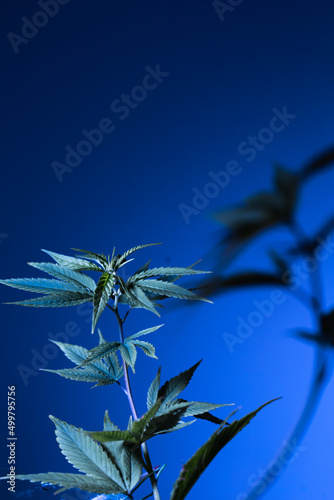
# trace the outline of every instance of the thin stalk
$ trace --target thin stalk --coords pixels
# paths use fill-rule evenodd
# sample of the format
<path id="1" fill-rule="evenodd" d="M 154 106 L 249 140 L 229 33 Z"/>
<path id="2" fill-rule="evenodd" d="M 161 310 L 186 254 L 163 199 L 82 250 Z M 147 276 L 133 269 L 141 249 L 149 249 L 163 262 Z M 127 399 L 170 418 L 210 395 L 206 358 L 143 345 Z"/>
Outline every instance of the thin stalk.
<path id="1" fill-rule="evenodd" d="M 299 418 L 296 424 L 288 436 L 284 441 L 270 467 L 261 478 L 261 483 L 266 485 L 265 489 L 261 486 L 257 485 L 251 489 L 247 496 L 247 500 L 254 500 L 262 496 L 275 482 L 281 474 L 277 474 L 277 470 L 283 471 L 291 461 L 299 455 L 298 448 L 301 442 L 312 422 L 329 378 L 328 359 L 326 348 L 319 344 L 316 345 L 315 360 L 312 381 L 306 402 Z M 321 327 L 320 322 L 322 311 L 322 285 L 318 269 L 310 275 L 310 280 L 312 291 L 312 306 L 316 328 L 320 330 Z M 299 245 L 310 243 L 309 239 L 295 222 L 291 222 L 289 226 Z"/>
<path id="2" fill-rule="evenodd" d="M 160 500 L 160 494 L 158 488 L 157 482 L 155 477 L 149 453 L 146 443 L 142 443 L 141 447 L 145 460 L 146 469 L 149 474 L 150 479 L 154 496 L 154 500 Z M 128 368 L 127 363 L 123 360 L 123 367 L 126 393 L 133 417 L 136 421 L 138 419 L 138 415 L 136 410 L 131 388 L 129 377 Z M 119 327 L 120 341 L 124 343 L 124 338 L 123 325 L 125 318 L 123 320 L 120 316 L 116 306 L 113 310 L 115 313 Z"/>

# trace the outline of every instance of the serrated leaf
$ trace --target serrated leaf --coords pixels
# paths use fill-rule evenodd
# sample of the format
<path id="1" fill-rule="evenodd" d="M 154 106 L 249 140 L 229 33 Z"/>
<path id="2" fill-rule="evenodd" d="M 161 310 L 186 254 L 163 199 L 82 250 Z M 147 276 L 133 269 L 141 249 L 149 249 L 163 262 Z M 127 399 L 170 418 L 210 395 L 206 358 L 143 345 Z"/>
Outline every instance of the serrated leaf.
<path id="1" fill-rule="evenodd" d="M 66 283 L 62 281 L 54 279 L 34 278 L 21 278 L 16 279 L 12 279 L 0 280 L 0 283 L 15 288 L 38 293 L 53 293 L 59 291 L 77 291 L 82 292 L 82 288 L 70 283 Z"/>
<path id="2" fill-rule="evenodd" d="M 138 281 L 138 280 L 152 277 L 165 276 L 180 277 L 188 275 L 192 275 L 205 274 L 212 272 L 210 271 L 206 271 L 196 270 L 186 267 L 187 268 L 175 267 L 159 267 L 157 268 L 147 269 L 133 275 L 128 281 L 131 282 Z"/>
<path id="3" fill-rule="evenodd" d="M 45 371 L 57 374 L 65 378 L 77 381 L 81 381 L 90 383 L 94 383 L 98 386 L 110 385 L 118 381 L 112 374 L 108 372 L 107 367 L 103 370 L 102 370 L 95 366 L 91 365 L 83 368 L 61 369 L 57 370 L 47 369 L 41 369 L 41 371 Z"/>
<path id="4" fill-rule="evenodd" d="M 51 293 L 48 295 L 23 301 L 11 302 L 7 304 L 20 305 L 30 307 L 63 307 L 72 306 L 87 302 L 92 301 L 93 297 L 91 293 L 87 292 L 80 293 L 78 292 L 59 292 L 57 293 Z"/>
<path id="5" fill-rule="evenodd" d="M 155 310 L 155 306 L 156 306 L 154 302 L 150 300 L 141 288 L 131 283 L 131 287 L 125 287 L 125 293 L 129 300 L 131 306 L 136 307 L 143 308 L 149 310 L 155 314 L 160 317 L 160 314 Z"/>
<path id="6" fill-rule="evenodd" d="M 158 416 L 169 413 L 171 411 L 177 409 L 185 409 L 185 414 L 184 412 L 183 417 L 191 416 L 195 416 L 203 413 L 211 411 L 224 406 L 232 406 L 229 404 L 216 404 L 201 402 L 197 402 L 187 401 L 178 399 L 170 402 L 170 403 L 162 405 L 160 409 L 157 413 L 157 417 Z"/>
<path id="7" fill-rule="evenodd" d="M 97 441 L 102 442 L 100 443 L 105 443 L 113 441 L 121 441 L 128 442 L 133 444 L 137 444 L 136 440 L 129 430 L 124 431 L 118 430 L 114 430 L 112 431 L 97 431 L 89 432 L 90 436 Z"/>
<path id="8" fill-rule="evenodd" d="M 138 341 L 132 341 L 131 343 L 135 346 L 140 347 L 146 355 L 153 358 L 158 359 L 156 355 L 155 354 L 155 348 L 152 344 L 148 342 L 142 341 L 136 340 Z"/>
<path id="9" fill-rule="evenodd" d="M 154 436 L 161 434 L 164 434 L 174 432 L 182 429 L 196 422 L 196 420 L 191 420 L 193 421 L 184 422 L 180 421 L 174 426 L 166 428 L 166 429 L 154 432 Z"/>
<path id="10" fill-rule="evenodd" d="M 98 329 L 99 340 L 99 344 L 104 343 L 102 342 L 106 342 L 106 340 L 104 338 L 100 329 Z"/>
<path id="11" fill-rule="evenodd" d="M 97 360 L 91 363 L 86 367 L 90 370 L 74 369 L 48 370 L 43 370 L 59 374 L 61 376 L 74 380 L 90 382 L 95 382 L 97 386 L 111 384 L 117 381 L 123 374 L 123 368 L 120 366 L 116 356 L 116 364 L 113 359 L 113 363 L 107 358 L 108 363 L 106 363 L 101 360 Z M 85 362 L 90 353 L 86 348 L 80 346 L 59 342 L 60 341 L 50 340 L 60 348 L 67 358 L 80 367 L 84 361 Z"/>
<path id="12" fill-rule="evenodd" d="M 50 256 L 60 265 L 68 268 L 75 271 L 80 271 L 89 270 L 102 272 L 102 268 L 99 266 L 87 260 L 80 258 L 73 257 L 49 251 L 42 249 L 42 251 L 46 253 Z"/>
<path id="13" fill-rule="evenodd" d="M 104 427 L 104 431 L 110 431 L 119 430 L 117 426 L 111 422 L 108 411 L 107 409 L 105 412 L 104 419 L 104 423 L 103 421 Z"/>
<path id="14" fill-rule="evenodd" d="M 89 350 L 81 346 L 65 343 L 50 339 L 50 341 L 57 345 L 65 355 L 68 359 L 77 365 L 79 365 L 86 359 L 89 354 Z"/>
<path id="15" fill-rule="evenodd" d="M 148 280 L 144 279 L 136 282 L 137 287 L 139 287 L 150 292 L 152 292 L 158 295 L 165 295 L 166 297 L 170 297 L 189 300 L 199 300 L 207 302 L 212 302 L 207 299 L 199 296 L 193 292 L 189 290 L 169 282 L 157 280 Z"/>
<path id="16" fill-rule="evenodd" d="M 142 417 L 138 419 L 133 421 L 131 428 L 131 433 L 136 439 L 138 443 L 142 443 L 142 438 L 145 430 L 151 420 L 156 414 L 160 407 L 162 403 L 162 402 L 159 398 L 155 403 Z"/>
<path id="17" fill-rule="evenodd" d="M 116 350 L 120 347 L 121 343 L 117 341 L 112 341 L 114 342 L 105 342 L 101 344 L 90 350 L 88 355 L 86 359 L 82 362 L 80 366 L 84 366 L 90 363 L 96 362 L 98 360 L 103 359 L 109 356 L 112 352 Z"/>
<path id="18" fill-rule="evenodd" d="M 142 330 L 137 333 L 130 336 L 125 339 L 126 343 L 127 341 L 131 341 L 135 339 L 153 332 L 165 325 L 163 324 L 160 325 L 152 327 Z"/>
<path id="19" fill-rule="evenodd" d="M 157 400 L 160 385 L 161 365 L 159 368 L 156 376 L 152 382 L 148 390 L 147 397 L 147 408 L 149 409 L 154 405 Z"/>
<path id="20" fill-rule="evenodd" d="M 111 352 L 108 357 L 103 358 L 104 361 L 108 367 L 111 373 L 117 380 L 122 377 L 123 373 L 123 366 L 120 365 L 116 352 L 117 351 L 111 351 Z"/>
<path id="21" fill-rule="evenodd" d="M 141 245 L 133 247 L 118 257 L 115 261 L 115 269 L 116 269 L 126 260 L 128 256 L 137 251 L 150 246 L 153 246 L 161 244 L 162 243 L 152 243 L 154 244 L 149 244 Z"/>
<path id="22" fill-rule="evenodd" d="M 158 398 L 162 398 L 164 404 L 167 404 L 175 398 L 185 389 L 192 377 L 194 372 L 202 361 L 200 361 L 194 365 L 189 369 L 185 371 L 180 373 L 178 376 L 174 377 L 168 381 L 162 386 L 158 392 Z"/>
<path id="23" fill-rule="evenodd" d="M 75 248 L 73 248 L 71 249 L 85 254 L 85 258 L 89 260 L 93 260 L 94 261 L 99 262 L 104 269 L 107 267 L 108 267 L 108 261 L 105 255 L 103 254 L 98 254 L 93 252 Z M 77 256 L 80 258 L 81 258 L 81 256 Z"/>
<path id="24" fill-rule="evenodd" d="M 82 288 L 87 289 L 92 292 L 94 292 L 96 287 L 96 283 L 93 279 L 86 275 L 77 271 L 72 270 L 59 265 L 59 264 L 48 263 L 44 263 L 28 262 L 29 265 L 33 267 L 43 271 L 55 277 L 67 282 L 72 283 Z"/>
<path id="25" fill-rule="evenodd" d="M 130 342 L 126 342 L 128 343 L 124 343 L 120 344 L 119 349 L 122 357 L 126 364 L 130 366 L 132 369 L 134 373 L 135 371 L 135 364 L 137 357 L 137 352 L 135 346 Z"/>
<path id="26" fill-rule="evenodd" d="M 105 271 L 100 278 L 97 285 L 95 290 L 93 304 L 94 304 L 92 326 L 92 333 L 93 333 L 97 322 L 108 302 L 115 283 L 115 279 L 113 275 Z"/>
<path id="27" fill-rule="evenodd" d="M 112 441 L 122 441 L 126 443 L 136 444 L 138 446 L 152 435 L 151 434 L 147 435 L 146 430 L 153 423 L 154 417 L 162 402 L 158 399 L 154 405 L 139 419 L 132 421 L 131 416 L 129 422 L 128 429 L 124 431 L 117 430 L 110 421 L 108 423 L 109 416 L 105 414 L 105 421 L 107 418 L 107 426 L 113 430 L 90 432 L 91 437 L 102 443 L 106 443 Z"/>
<path id="28" fill-rule="evenodd" d="M 119 470 L 122 475 L 124 481 L 124 472 L 122 468 L 122 464 L 120 462 L 119 458 L 121 455 L 123 444 L 121 441 L 109 441 L 111 442 L 101 443 L 101 445 L 107 452 L 110 458 L 114 463 Z M 108 411 L 106 410 L 104 417 L 103 427 L 103 431 L 118 431 L 120 430 L 116 425 L 112 423 L 109 417 Z"/>
<path id="29" fill-rule="evenodd" d="M 50 417 L 56 427 L 56 432 L 57 440 L 62 452 L 66 458 L 74 467 L 98 480 L 107 481 L 114 481 L 115 487 L 124 489 L 125 485 L 117 469 L 101 446 L 85 432 L 81 429 L 66 423 L 50 415 Z"/>
<path id="30" fill-rule="evenodd" d="M 179 476 L 174 485 L 170 500 L 183 500 L 189 492 L 202 473 L 221 449 L 239 433 L 256 415 L 259 411 L 272 402 L 270 401 L 244 417 L 231 423 L 229 426 L 225 426 L 225 422 L 215 431 L 209 439 L 193 456 L 183 467 Z"/>
<path id="31" fill-rule="evenodd" d="M 170 404 L 181 403 L 185 403 L 189 405 L 189 410 L 187 410 L 187 416 L 193 416 L 199 419 L 207 420 L 216 424 L 220 425 L 224 420 L 216 417 L 209 413 L 208 409 L 208 405 L 211 405 L 210 403 L 194 402 L 190 402 L 182 399 L 173 400 Z M 212 405 L 218 407 L 227 406 L 234 406 L 234 403 L 228 404 Z M 211 411 L 216 408 L 211 407 Z M 199 411 L 196 410 L 199 409 Z M 206 410 L 205 408 L 206 405 Z"/>
<path id="32" fill-rule="evenodd" d="M 132 490 L 140 480 L 143 467 L 141 457 L 141 453 L 139 449 L 131 450 L 127 446 L 122 446 L 120 458 L 120 464 L 122 471 L 125 484 L 128 491 Z"/>
<path id="33" fill-rule="evenodd" d="M 96 478 L 81 474 L 59 473 L 50 472 L 47 473 L 19 475 L 15 475 L 15 479 L 26 480 L 33 482 L 38 482 L 61 486 L 63 488 L 57 492 L 73 488 L 78 488 L 82 490 L 97 494 L 113 494 L 125 492 L 124 489 L 111 480 L 107 479 L 97 481 Z"/>
<path id="34" fill-rule="evenodd" d="M 151 438 L 157 434 L 162 434 L 173 430 L 177 430 L 181 424 L 185 424 L 181 421 L 187 409 L 187 405 L 185 407 L 173 409 L 167 413 L 162 415 L 156 415 L 149 423 L 146 428 L 144 433 L 143 440 L 147 440 Z M 184 427 L 184 425 L 181 426 Z"/>

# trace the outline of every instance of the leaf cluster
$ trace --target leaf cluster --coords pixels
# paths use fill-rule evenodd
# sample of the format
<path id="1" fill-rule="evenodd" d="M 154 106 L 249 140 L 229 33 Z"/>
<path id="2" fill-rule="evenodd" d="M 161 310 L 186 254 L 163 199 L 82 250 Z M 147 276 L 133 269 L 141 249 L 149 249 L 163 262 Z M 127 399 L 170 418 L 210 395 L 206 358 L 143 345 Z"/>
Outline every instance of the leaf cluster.
<path id="1" fill-rule="evenodd" d="M 95 383 L 94 387 L 99 386 L 103 386 L 112 384 L 118 381 L 123 375 L 123 368 L 120 364 L 115 352 L 111 352 L 103 360 L 98 359 L 86 366 L 82 366 L 86 361 L 89 356 L 90 351 L 83 347 L 52 340 L 62 351 L 68 359 L 78 366 L 74 368 L 68 368 L 55 370 L 49 369 L 43 369 L 43 371 L 54 373 L 71 380 Z M 105 341 L 100 334 L 100 340 L 103 344 Z"/>
<path id="2" fill-rule="evenodd" d="M 90 435 L 95 439 L 102 443 L 122 440 L 129 445 L 139 446 L 144 442 L 159 434 L 169 433 L 178 430 L 195 422 L 195 420 L 188 422 L 181 420 L 185 417 L 203 415 L 206 419 L 211 420 L 211 415 L 207 412 L 228 405 L 197 402 L 190 402 L 176 398 L 187 386 L 200 362 L 198 362 L 192 367 L 169 380 L 160 388 L 160 382 L 161 368 L 159 368 L 158 373 L 148 389 L 147 398 L 147 411 L 140 419 L 133 421 L 127 430 L 110 432 L 100 431 L 91 432 Z"/>
<path id="3" fill-rule="evenodd" d="M 114 446 L 105 446 L 96 442 L 82 429 L 66 423 L 50 415 L 50 417 L 56 427 L 57 441 L 62 452 L 70 464 L 84 474 L 62 473 L 56 473 L 52 472 L 36 474 L 16 475 L 16 479 L 23 479 L 35 482 L 48 483 L 62 486 L 58 492 L 75 487 L 92 493 L 115 494 L 123 493 L 131 495 L 131 491 L 140 480 L 143 466 L 140 450 L 130 450 L 121 442 Z M 104 430 L 115 429 L 106 412 L 104 423 Z"/>
<path id="4" fill-rule="evenodd" d="M 74 249 L 82 253 L 74 257 L 68 256 L 45 250 L 42 250 L 53 258 L 56 263 L 40 263 L 30 262 L 29 265 L 42 271 L 57 279 L 24 278 L 0 280 L 2 284 L 27 291 L 46 294 L 42 296 L 22 301 L 13 302 L 12 304 L 34 307 L 55 307 L 72 306 L 88 302 L 93 302 L 92 332 L 94 332 L 97 322 L 107 305 L 111 307 L 108 300 L 112 299 L 114 303 L 112 307 L 116 308 L 118 303 L 126 304 L 132 308 L 144 308 L 160 316 L 156 309 L 162 305 L 157 302 L 167 298 L 176 298 L 190 300 L 200 300 L 210 302 L 206 299 L 191 291 L 173 283 L 184 276 L 203 274 L 207 271 L 194 270 L 191 266 L 185 268 L 177 267 L 162 267 L 149 269 L 149 263 L 141 267 L 126 281 L 119 275 L 119 271 L 122 267 L 133 259 L 127 259 L 131 254 L 141 249 L 156 244 L 147 244 L 134 247 L 122 254 L 115 255 L 115 248 L 111 257 L 89 251 Z M 101 274 L 97 282 L 82 271 L 93 271 Z M 145 345 L 140 346 L 145 350 Z"/>

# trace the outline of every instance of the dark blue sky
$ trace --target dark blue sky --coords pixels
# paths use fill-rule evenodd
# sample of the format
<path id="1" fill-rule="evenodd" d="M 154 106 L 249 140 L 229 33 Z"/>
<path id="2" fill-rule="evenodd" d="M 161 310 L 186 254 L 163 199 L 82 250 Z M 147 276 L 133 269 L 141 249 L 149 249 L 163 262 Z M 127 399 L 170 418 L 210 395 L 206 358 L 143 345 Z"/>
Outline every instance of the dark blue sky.
<path id="1" fill-rule="evenodd" d="M 69 254 L 72 247 L 110 253 L 115 245 L 120 252 L 137 244 L 159 241 L 165 243 L 136 255 L 136 265 L 152 257 L 152 265 L 189 265 L 205 255 L 219 238 L 219 227 L 211 214 L 271 185 L 273 161 L 295 169 L 333 142 L 334 86 L 334 46 L 333 25 L 334 6 L 330 2 L 245 0 L 225 12 L 210 1 L 118 2 L 59 1 L 56 7 L 42 1 L 2 1 L 0 20 L 2 67 L 1 103 L 2 141 L 0 253 L 2 265 L 1 278 L 41 276 L 25 262 L 46 260 L 41 248 Z M 223 332 L 235 330 L 237 316 L 247 317 L 254 299 L 264 300 L 271 290 L 257 289 L 251 293 L 236 293 L 217 298 L 214 304 L 168 312 L 168 303 L 162 320 L 167 325 L 155 335 L 159 362 L 141 357 L 133 383 L 138 406 L 143 409 L 147 389 L 161 362 L 163 381 L 204 358 L 186 397 L 213 402 L 235 402 L 244 414 L 275 396 L 285 397 L 265 410 L 219 457 L 191 493 L 189 499 L 212 497 L 241 500 L 248 478 L 267 465 L 303 406 L 312 370 L 313 348 L 286 335 L 288 328 L 311 326 L 310 313 L 290 297 L 232 356 L 223 340 Z M 1 306 L 3 341 L 2 365 L 3 402 L 7 385 L 17 385 L 19 447 L 17 460 L 20 472 L 71 471 L 56 444 L 49 414 L 89 430 L 100 424 L 105 408 L 118 425 L 125 426 L 128 412 L 125 399 L 114 387 L 94 389 L 45 373 L 30 377 L 26 386 L 18 371 L 19 364 L 30 367 L 34 353 L 43 351 L 50 333 L 64 332 L 74 321 L 73 341 L 91 348 L 96 344 L 85 316 L 72 309 L 41 310 Z M 305 450 L 268 494 L 268 500 L 285 498 L 328 499 L 333 497 L 332 469 L 334 444 L 331 430 L 332 385 L 327 390 L 312 429 L 305 440 Z M 166 499 L 181 466 L 214 429 L 199 421 L 192 427 L 150 445 L 157 464 L 169 462 L 160 482 Z M 300 202 L 300 220 L 306 231 L 312 231 L 332 210 L 333 173 L 327 171 L 305 187 Z M 155 317 L 144 311 L 136 311 L 129 318 L 129 332 L 155 324 Z M 263 266 L 262 253 L 255 245 L 239 262 L 241 267 Z M 25 293 L 1 287 L 1 302 L 25 299 Z M 100 327 L 111 340 L 117 329 L 106 311 Z M 331 263 L 326 262 L 326 307 L 332 305 Z M 48 363 L 48 368 L 61 368 L 65 362 L 60 354 Z M 206 256 L 201 267 L 210 270 L 215 263 Z M 3 463 L 6 467 L 6 454 L 2 448 Z"/>

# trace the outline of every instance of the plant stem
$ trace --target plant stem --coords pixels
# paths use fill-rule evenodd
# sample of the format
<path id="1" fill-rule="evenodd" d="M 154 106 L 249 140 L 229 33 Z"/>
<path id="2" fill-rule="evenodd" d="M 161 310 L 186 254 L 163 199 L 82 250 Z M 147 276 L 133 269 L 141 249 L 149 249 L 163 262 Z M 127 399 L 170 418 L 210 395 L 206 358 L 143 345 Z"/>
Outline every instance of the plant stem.
<path id="1" fill-rule="evenodd" d="M 150 475 L 150 479 L 154 496 L 154 500 L 160 500 L 160 494 L 158 488 L 157 482 L 154 474 L 152 465 L 147 445 L 146 443 L 142 443 L 141 447 L 145 460 L 146 470 Z M 128 367 L 126 363 L 123 358 L 123 366 L 125 385 L 126 389 L 126 393 L 133 417 L 136 421 L 138 418 L 137 412 L 136 410 L 133 397 L 129 378 Z M 120 341 L 124 343 L 124 338 L 123 325 L 125 318 L 123 320 L 120 316 L 116 306 L 113 310 L 115 313 L 119 327 Z"/>
<path id="2" fill-rule="evenodd" d="M 263 491 L 262 485 L 258 490 L 258 485 L 252 488 L 247 496 L 247 500 L 254 500 L 258 498 L 272 486 L 281 474 L 274 473 L 277 465 L 281 471 L 299 454 L 298 447 L 311 424 L 322 397 L 323 392 L 329 379 L 328 360 L 326 349 L 318 343 L 316 347 L 314 370 L 312 382 L 305 405 L 297 422 L 290 434 L 284 441 L 276 456 L 271 464 L 271 466 L 261 478 L 261 483 L 265 483 L 266 487 Z M 321 332 L 321 326 L 320 322 L 322 311 L 322 285 L 319 274 L 319 270 L 311 273 L 310 279 L 312 290 L 312 305 L 316 328 Z M 289 227 L 296 238 L 298 244 L 301 246 L 311 242 L 300 227 L 294 222 L 290 222 Z M 311 249 L 308 255 L 313 258 Z"/>

